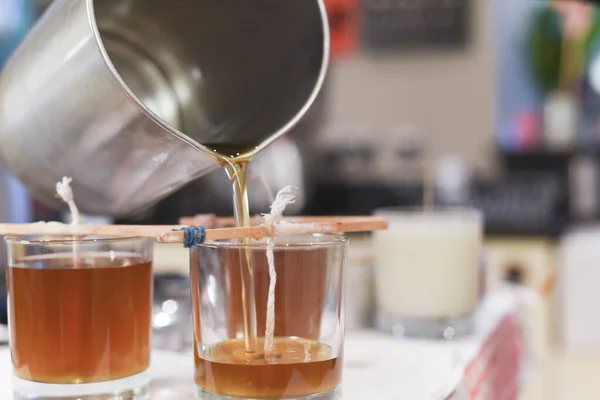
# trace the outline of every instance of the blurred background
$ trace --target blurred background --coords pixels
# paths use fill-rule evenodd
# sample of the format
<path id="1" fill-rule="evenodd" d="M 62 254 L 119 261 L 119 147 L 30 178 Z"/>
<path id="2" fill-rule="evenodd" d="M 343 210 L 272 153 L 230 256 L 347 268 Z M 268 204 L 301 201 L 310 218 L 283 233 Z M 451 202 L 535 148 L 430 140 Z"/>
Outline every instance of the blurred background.
<path id="1" fill-rule="evenodd" d="M 265 211 L 269 203 L 268 192 L 294 182 L 303 192 L 294 212 L 306 215 L 345 215 L 370 214 L 380 207 L 422 205 L 424 184 L 432 184 L 440 205 L 471 205 L 482 209 L 485 216 L 487 273 L 492 277 L 537 289 L 555 272 L 559 278 L 556 290 L 529 315 L 539 362 L 533 377 L 524 387 L 523 399 L 592 399 L 600 390 L 600 382 L 592 377 L 600 371 L 600 314 L 594 309 L 600 298 L 595 282 L 600 282 L 600 148 L 600 7 L 576 1 L 506 0 L 326 0 L 332 31 L 333 56 L 328 80 L 315 106 L 291 134 L 274 145 L 257 163 L 256 176 L 262 176 L 266 185 L 253 182 L 250 194 L 255 213 Z M 230 185 L 221 170 L 193 183 L 151 209 L 118 223 L 176 223 L 180 217 L 203 213 L 231 214 Z M 40 204 L 0 165 L 0 221 L 13 222 L 62 219 L 61 214 Z M 0 0 L 0 66 L 51 1 Z M 186 255 L 164 247 L 156 261 L 170 277 L 159 289 L 164 287 L 163 299 L 179 293 Z M 352 262 L 369 266 L 369 237 L 356 237 Z"/>

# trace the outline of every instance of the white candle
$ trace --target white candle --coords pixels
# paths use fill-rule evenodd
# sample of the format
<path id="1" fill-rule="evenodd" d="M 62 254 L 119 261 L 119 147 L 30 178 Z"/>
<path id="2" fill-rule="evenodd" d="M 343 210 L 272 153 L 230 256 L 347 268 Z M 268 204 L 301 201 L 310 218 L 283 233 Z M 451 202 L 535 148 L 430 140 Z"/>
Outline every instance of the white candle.
<path id="1" fill-rule="evenodd" d="M 480 257 L 482 237 L 482 217 L 476 210 L 449 209 L 430 211 L 384 211 L 379 214 L 389 219 L 389 230 L 376 232 L 374 238 L 376 273 L 377 304 L 380 312 L 392 317 L 400 317 L 430 319 L 450 318 L 467 316 L 473 312 L 477 306 L 478 296 Z"/>

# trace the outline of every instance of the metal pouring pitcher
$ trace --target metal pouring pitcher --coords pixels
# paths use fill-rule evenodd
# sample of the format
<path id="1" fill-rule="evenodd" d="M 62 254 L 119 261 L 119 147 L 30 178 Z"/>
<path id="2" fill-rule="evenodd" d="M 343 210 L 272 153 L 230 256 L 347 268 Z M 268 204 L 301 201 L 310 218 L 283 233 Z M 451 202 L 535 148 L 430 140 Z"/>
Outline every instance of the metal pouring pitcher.
<path id="1" fill-rule="evenodd" d="M 56 0 L 11 58 L 0 76 L 0 153 L 9 167 L 39 199 L 50 205 L 60 206 L 55 197 L 55 183 L 64 176 L 72 176 L 77 205 L 86 213 L 124 216 L 151 205 L 188 182 L 218 167 L 206 144 L 226 144 L 230 147 L 251 146 L 258 152 L 290 129 L 310 107 L 322 85 L 329 60 L 329 37 L 326 12 L 321 0 Z"/>

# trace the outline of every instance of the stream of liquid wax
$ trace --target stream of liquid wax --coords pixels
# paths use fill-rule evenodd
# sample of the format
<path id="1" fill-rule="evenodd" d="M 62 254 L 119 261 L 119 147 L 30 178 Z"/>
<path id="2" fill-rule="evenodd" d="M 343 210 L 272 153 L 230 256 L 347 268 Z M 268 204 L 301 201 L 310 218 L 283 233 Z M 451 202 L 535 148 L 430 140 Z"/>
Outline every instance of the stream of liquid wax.
<path id="1" fill-rule="evenodd" d="M 245 251 L 240 253 L 240 268 L 242 287 L 243 318 L 245 347 L 247 353 L 257 353 L 257 321 L 255 300 L 254 273 L 252 259 L 252 249 L 248 246 Z M 223 165 L 232 183 L 233 191 L 234 215 L 237 226 L 250 226 L 250 220 L 248 196 L 247 191 L 249 159 L 243 160 L 233 160 L 222 164 Z M 242 239 L 242 243 L 250 244 L 250 238 Z"/>

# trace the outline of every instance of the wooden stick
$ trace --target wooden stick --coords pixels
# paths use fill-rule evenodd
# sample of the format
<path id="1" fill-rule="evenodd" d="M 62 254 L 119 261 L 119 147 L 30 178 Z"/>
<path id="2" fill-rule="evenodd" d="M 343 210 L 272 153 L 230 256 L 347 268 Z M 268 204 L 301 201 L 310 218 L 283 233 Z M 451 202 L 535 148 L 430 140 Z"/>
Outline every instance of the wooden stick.
<path id="1" fill-rule="evenodd" d="M 122 237 L 154 237 L 158 242 L 171 243 L 182 243 L 184 239 L 184 232 L 172 230 L 182 229 L 183 225 L 171 226 L 160 225 L 156 226 L 134 225 L 85 225 L 73 226 L 56 223 L 35 223 L 31 224 L 0 224 L 0 235 L 19 235 L 62 236 L 66 235 L 87 236 Z M 330 217 L 319 221 L 296 224 L 280 224 L 273 230 L 264 225 L 236 228 L 206 229 L 206 240 L 223 240 L 228 239 L 251 238 L 259 240 L 265 237 L 274 236 L 285 236 L 306 235 L 318 233 L 357 232 L 363 232 L 387 229 L 388 225 L 387 221 L 380 217 L 352 217 L 339 219 Z"/>
<path id="2" fill-rule="evenodd" d="M 209 214 L 201 214 L 191 217 L 182 217 L 179 222 L 181 225 L 188 226 L 205 226 L 206 228 L 235 226 L 235 219 L 232 217 L 215 217 Z M 348 222 L 361 221 L 372 218 L 372 216 L 293 216 L 291 217 L 283 217 L 283 221 L 295 223 L 331 222 L 329 221 L 344 222 Z M 264 221 L 262 216 L 254 216 L 250 218 L 253 225 L 261 225 Z"/>

